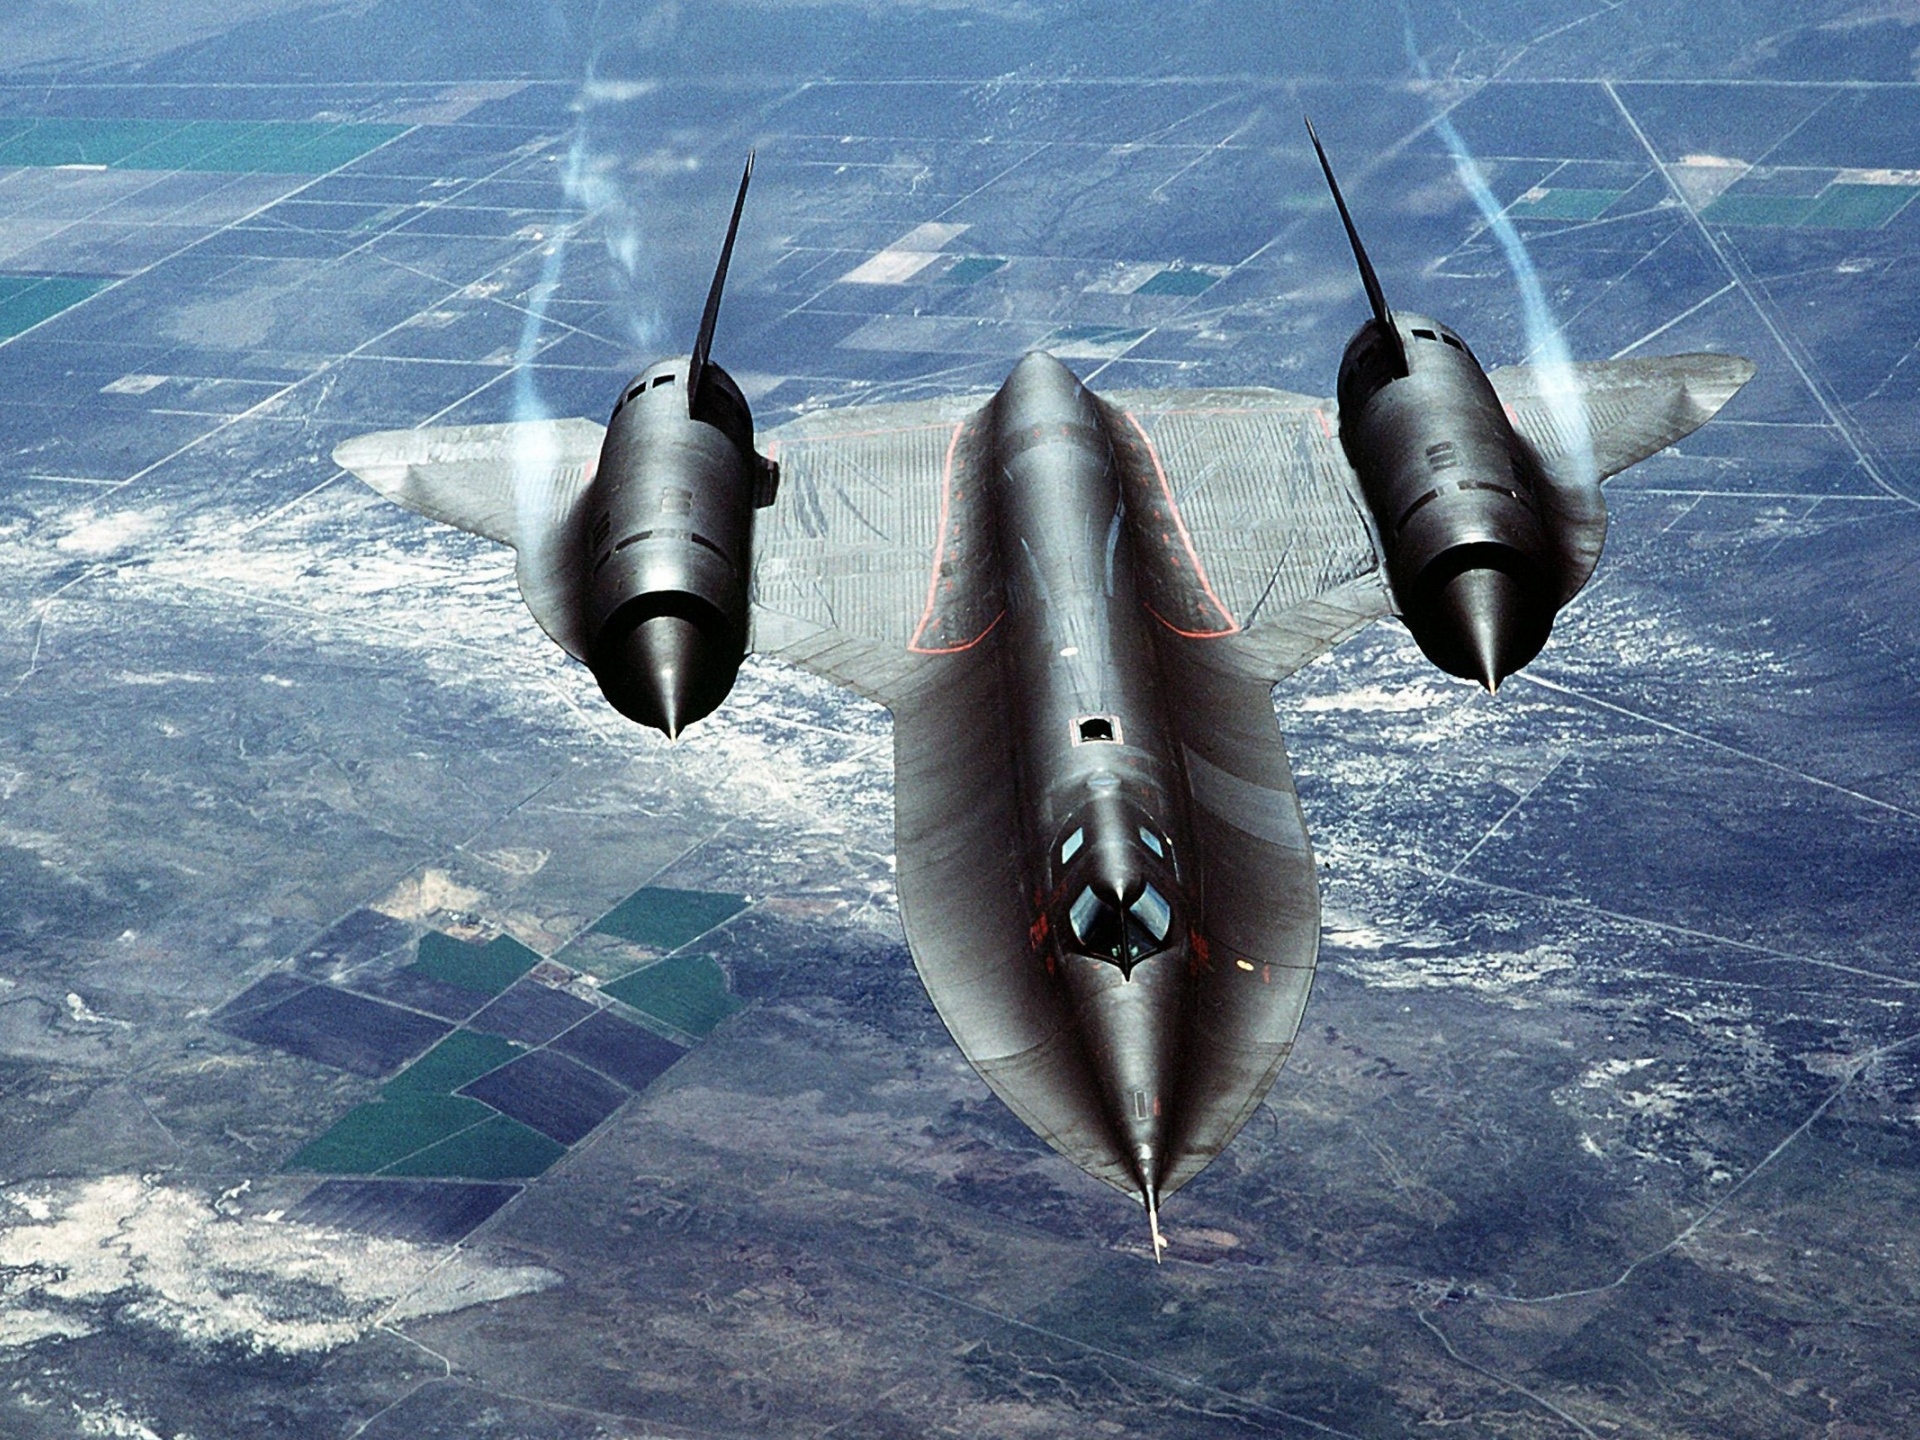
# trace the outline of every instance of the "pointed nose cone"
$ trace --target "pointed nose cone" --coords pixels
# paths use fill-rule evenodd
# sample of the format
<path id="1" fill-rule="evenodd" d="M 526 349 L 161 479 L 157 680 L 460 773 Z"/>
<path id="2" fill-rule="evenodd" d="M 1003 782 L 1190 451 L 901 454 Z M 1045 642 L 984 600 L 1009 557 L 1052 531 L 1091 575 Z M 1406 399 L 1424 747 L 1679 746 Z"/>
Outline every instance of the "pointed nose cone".
<path id="1" fill-rule="evenodd" d="M 1168 1243 L 1161 1230 L 1159 1222 L 1158 1184 L 1149 1181 L 1143 1187 L 1141 1198 L 1148 1215 L 1151 1242 L 1156 1263 L 1160 1263 Z"/>
<path id="2" fill-rule="evenodd" d="M 1145 1205 L 1150 1227 L 1157 1230 L 1159 1202 L 1169 1175 L 1180 1162 L 1179 1121 L 1186 1068 L 1183 1047 L 1188 966 L 1163 952 L 1138 964 L 1129 978 L 1108 962 L 1073 956 L 1061 974 L 1075 1007 L 1074 1025 L 1087 1062 L 1082 1101 L 1098 1119 L 1089 1127 L 1087 1148 L 1070 1152 L 1077 1163 Z"/>
<path id="3" fill-rule="evenodd" d="M 628 718 L 652 727 L 675 739 L 687 726 L 709 714 L 728 692 L 738 661 L 712 642 L 697 624 L 675 615 L 657 615 L 642 622 L 596 657 L 595 674 L 610 702 Z"/>
<path id="4" fill-rule="evenodd" d="M 629 651 L 635 672 L 650 679 L 655 723 L 673 740 L 687 724 L 699 717 L 694 711 L 693 698 L 706 657 L 704 637 L 692 623 L 674 616 L 660 616 L 637 627 L 632 636 Z"/>
<path id="5" fill-rule="evenodd" d="M 1428 625 L 1439 645 L 1422 647 L 1448 672 L 1479 682 L 1492 694 L 1501 681 L 1531 660 L 1545 642 L 1550 615 L 1545 618 L 1520 583 L 1503 569 L 1485 567 L 1464 570 L 1447 582 L 1436 595 Z"/>

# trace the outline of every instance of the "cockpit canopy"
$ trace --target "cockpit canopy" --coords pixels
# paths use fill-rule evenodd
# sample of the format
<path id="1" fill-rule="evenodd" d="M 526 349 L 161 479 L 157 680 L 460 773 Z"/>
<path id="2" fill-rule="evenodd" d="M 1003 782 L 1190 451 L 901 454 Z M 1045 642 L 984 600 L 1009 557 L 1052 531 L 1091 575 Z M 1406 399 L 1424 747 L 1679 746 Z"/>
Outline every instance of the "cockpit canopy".
<path id="1" fill-rule="evenodd" d="M 1072 951 L 1113 964 L 1129 975 L 1136 964 L 1168 946 L 1178 926 L 1173 897 L 1179 894 L 1180 874 L 1173 847 L 1159 823 L 1141 807 L 1122 798 L 1115 787 L 1095 787 L 1089 803 L 1069 819 L 1053 850 L 1055 894 L 1066 901 L 1064 913 L 1054 916 L 1061 942 Z"/>
<path id="2" fill-rule="evenodd" d="M 1068 908 L 1069 927 L 1077 947 L 1089 955 L 1114 962 L 1129 973 L 1136 963 L 1164 947 L 1172 930 L 1172 906 L 1155 886 L 1148 883 L 1124 914 L 1090 885 L 1083 885 Z"/>

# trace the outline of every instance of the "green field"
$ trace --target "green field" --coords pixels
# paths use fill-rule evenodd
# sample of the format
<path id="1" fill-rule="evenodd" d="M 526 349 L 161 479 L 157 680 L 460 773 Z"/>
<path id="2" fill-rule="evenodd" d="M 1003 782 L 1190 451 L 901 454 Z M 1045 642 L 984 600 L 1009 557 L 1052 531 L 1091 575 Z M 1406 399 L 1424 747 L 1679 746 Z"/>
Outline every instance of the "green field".
<path id="1" fill-rule="evenodd" d="M 941 283 L 955 285 L 971 285 L 1002 269 L 1007 262 L 1000 257 L 970 256 L 961 259 L 939 277 Z"/>
<path id="2" fill-rule="evenodd" d="M 1202 270 L 1169 268 L 1158 272 L 1133 292 L 1140 295 L 1177 296 L 1191 296 L 1203 293 L 1217 284 L 1220 277 Z"/>
<path id="3" fill-rule="evenodd" d="M 383 1086 L 382 1093 L 389 1098 L 417 1094 L 448 1095 L 481 1076 L 501 1066 L 523 1051 L 521 1047 L 497 1036 L 461 1029 L 451 1034 Z"/>
<path id="4" fill-rule="evenodd" d="M 737 894 L 647 887 L 635 892 L 593 926 L 592 930 L 660 951 L 674 950 L 703 934 L 746 908 L 746 897 Z"/>
<path id="5" fill-rule="evenodd" d="M 93 295 L 110 282 L 105 278 L 38 275 L 0 275 L 0 339 L 16 335 Z"/>
<path id="6" fill-rule="evenodd" d="M 1813 206 L 1814 200 L 1803 197 L 1728 194 L 1720 197 L 1701 211 L 1701 218 L 1709 223 L 1740 226 L 1788 226 L 1798 223 Z"/>
<path id="7" fill-rule="evenodd" d="M 430 931 L 420 939 L 415 963 L 408 968 L 415 973 L 481 994 L 498 995 L 539 962 L 542 956 L 504 934 L 482 946 Z"/>
<path id="8" fill-rule="evenodd" d="M 1828 186 L 1799 223 L 1808 227 L 1855 229 L 1876 229 L 1886 224 L 1906 206 L 1920 190 L 1913 186 L 1839 183 Z"/>
<path id="9" fill-rule="evenodd" d="M 95 165 L 118 169 L 258 173 L 324 174 L 403 134 L 409 127 L 402 125 L 65 118 L 0 121 L 0 168 Z"/>
<path id="10" fill-rule="evenodd" d="M 603 988 L 603 992 L 673 1029 L 693 1038 L 704 1038 L 721 1022 L 743 1006 L 743 1002 L 730 993 L 725 973 L 711 957 L 703 955 L 675 956 L 639 970 Z"/>
<path id="11" fill-rule="evenodd" d="M 475 1179 L 480 1180 L 529 1178 L 541 1174 L 565 1154 L 565 1147 L 507 1116 L 496 1115 L 386 1167 L 379 1173 L 396 1176 Z"/>
<path id="12" fill-rule="evenodd" d="M 340 1174 L 371 1174 L 494 1116 L 496 1111 L 474 1099 L 447 1095 L 410 1094 L 356 1106 L 327 1132 L 307 1144 L 286 1163 L 285 1169 Z"/>

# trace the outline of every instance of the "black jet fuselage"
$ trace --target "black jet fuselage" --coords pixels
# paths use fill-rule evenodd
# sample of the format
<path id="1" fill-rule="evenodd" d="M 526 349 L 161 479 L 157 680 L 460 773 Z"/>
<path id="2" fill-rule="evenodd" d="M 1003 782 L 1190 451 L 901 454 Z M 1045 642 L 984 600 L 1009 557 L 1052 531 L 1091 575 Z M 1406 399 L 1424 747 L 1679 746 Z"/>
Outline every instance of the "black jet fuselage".
<path id="1" fill-rule="evenodd" d="M 1290 1048 L 1317 953 L 1318 911 L 1313 869 L 1265 677 L 1234 645 L 1238 627 L 1211 590 L 1147 434 L 1049 355 L 1025 357 L 995 396 L 955 431 L 927 603 L 911 647 L 923 660 L 894 708 L 898 882 L 904 921 L 928 991 L 967 1058 L 1024 1121 L 1077 1164 L 1149 1206 L 1200 1171 L 1258 1104 Z"/>
<path id="2" fill-rule="evenodd" d="M 1034 950 L 1052 970 L 1073 1013 L 1096 1085 L 1095 1104 L 1110 1126 L 1115 1165 L 1130 1169 L 1139 1194 L 1156 1197 L 1178 1095 L 1188 910 L 1177 864 L 1189 847 L 1184 778 L 1168 717 L 1153 619 L 1144 605 L 1107 411 L 1062 364 L 1035 354 L 1020 363 L 986 412 L 993 462 L 987 487 L 1005 602 L 1000 652 L 1033 915 Z"/>

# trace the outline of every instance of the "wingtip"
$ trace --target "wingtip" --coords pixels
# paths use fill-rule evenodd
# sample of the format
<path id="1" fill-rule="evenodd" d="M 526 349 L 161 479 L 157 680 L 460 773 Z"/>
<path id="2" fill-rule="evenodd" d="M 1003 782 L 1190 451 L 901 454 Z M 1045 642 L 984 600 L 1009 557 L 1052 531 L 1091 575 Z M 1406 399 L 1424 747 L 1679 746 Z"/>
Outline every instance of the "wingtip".
<path id="1" fill-rule="evenodd" d="M 1684 390 L 1685 402 L 1693 413 L 1695 426 L 1703 424 L 1719 412 L 1758 372 L 1756 364 L 1745 356 L 1715 352 L 1668 357 L 1666 362 L 1677 375 Z"/>

